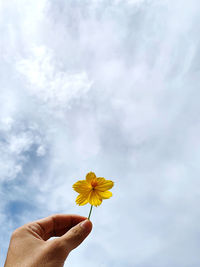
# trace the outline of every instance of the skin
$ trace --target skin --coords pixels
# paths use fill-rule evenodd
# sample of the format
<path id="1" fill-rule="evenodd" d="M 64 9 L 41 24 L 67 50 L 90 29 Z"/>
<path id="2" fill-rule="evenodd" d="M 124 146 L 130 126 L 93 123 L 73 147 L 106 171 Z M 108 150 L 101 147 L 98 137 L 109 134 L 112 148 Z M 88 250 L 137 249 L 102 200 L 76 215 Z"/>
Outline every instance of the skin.
<path id="1" fill-rule="evenodd" d="M 43 219 L 33 222 L 26 224 L 19 228 L 14 231 L 11 238 L 6 260 L 4 267 L 56 267 L 62 267 L 69 253 L 78 246 L 79 246 L 92 230 L 92 223 L 84 217 L 76 215 L 53 215 Z M 49 239 L 52 237 L 59 237 L 54 239 Z"/>

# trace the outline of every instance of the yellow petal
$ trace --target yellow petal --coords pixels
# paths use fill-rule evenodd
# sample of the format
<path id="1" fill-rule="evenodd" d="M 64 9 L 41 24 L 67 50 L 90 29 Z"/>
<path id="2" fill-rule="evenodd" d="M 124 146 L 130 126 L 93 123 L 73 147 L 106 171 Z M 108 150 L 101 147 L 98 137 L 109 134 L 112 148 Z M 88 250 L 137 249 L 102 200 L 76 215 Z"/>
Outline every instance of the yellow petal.
<path id="1" fill-rule="evenodd" d="M 84 180 L 81 180 L 77 182 L 73 185 L 73 188 L 76 192 L 81 193 L 86 193 L 90 191 L 91 190 L 91 186 Z"/>
<path id="2" fill-rule="evenodd" d="M 94 190 L 95 191 L 91 191 L 89 198 L 89 203 L 94 206 L 98 206 L 101 205 L 102 201 L 102 200 L 99 196 L 97 192 Z"/>
<path id="3" fill-rule="evenodd" d="M 80 206 L 82 206 L 88 203 L 88 199 L 89 193 L 87 194 L 79 194 L 77 198 L 76 199 L 76 203 Z"/>
<path id="4" fill-rule="evenodd" d="M 97 178 L 96 177 L 96 176 L 94 172 L 90 172 L 86 175 L 86 179 L 88 183 L 91 183 L 92 180 Z"/>
<path id="5" fill-rule="evenodd" d="M 111 197 L 112 196 L 112 192 L 108 191 L 103 191 L 105 192 L 99 191 L 97 191 L 97 192 L 101 199 L 107 199 Z"/>
<path id="6" fill-rule="evenodd" d="M 101 178 L 97 178 L 98 185 L 95 187 L 96 190 L 101 191 L 106 191 L 112 188 L 114 184 L 111 180 L 106 180 L 105 178 L 99 177 Z"/>

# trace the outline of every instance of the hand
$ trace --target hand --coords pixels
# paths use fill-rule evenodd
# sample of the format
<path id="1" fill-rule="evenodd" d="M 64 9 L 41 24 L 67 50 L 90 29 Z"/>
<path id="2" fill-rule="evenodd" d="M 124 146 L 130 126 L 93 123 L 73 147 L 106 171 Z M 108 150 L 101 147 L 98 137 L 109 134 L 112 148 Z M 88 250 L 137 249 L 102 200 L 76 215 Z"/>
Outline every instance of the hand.
<path id="1" fill-rule="evenodd" d="M 62 267 L 70 251 L 79 246 L 82 242 L 88 235 L 91 231 L 92 227 L 92 223 L 84 217 L 76 215 L 55 215 L 33 222 L 27 224 L 15 230 L 12 235 L 7 255 L 7 258 L 4 267 Z M 57 236 L 58 238 L 47 240 L 51 237 L 54 237 Z"/>

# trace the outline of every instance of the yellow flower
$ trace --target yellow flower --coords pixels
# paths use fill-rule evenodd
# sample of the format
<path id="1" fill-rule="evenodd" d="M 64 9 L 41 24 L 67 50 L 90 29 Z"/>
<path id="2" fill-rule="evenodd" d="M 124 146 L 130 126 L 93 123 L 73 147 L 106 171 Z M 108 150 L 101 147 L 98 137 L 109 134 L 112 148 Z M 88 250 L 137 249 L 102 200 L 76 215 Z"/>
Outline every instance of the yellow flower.
<path id="1" fill-rule="evenodd" d="M 101 204 L 103 199 L 107 199 L 111 197 L 112 193 L 108 190 L 112 188 L 114 184 L 111 180 L 107 180 L 103 177 L 99 177 L 97 178 L 94 172 L 89 172 L 86 176 L 86 180 L 81 180 L 77 182 L 73 185 L 73 189 L 80 194 L 78 196 L 76 199 L 76 203 L 81 206 L 86 204 L 89 203 L 93 206 L 98 206 Z"/>

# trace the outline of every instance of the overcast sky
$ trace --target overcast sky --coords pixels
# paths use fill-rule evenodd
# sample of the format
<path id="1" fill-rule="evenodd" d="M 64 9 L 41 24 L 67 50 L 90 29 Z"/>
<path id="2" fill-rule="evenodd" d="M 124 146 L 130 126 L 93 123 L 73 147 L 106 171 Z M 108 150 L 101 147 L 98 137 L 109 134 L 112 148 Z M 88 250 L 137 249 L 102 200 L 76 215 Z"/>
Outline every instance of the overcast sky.
<path id="1" fill-rule="evenodd" d="M 200 23 L 200 0 L 86 0 L 0 0 L 0 189 L 0 219 L 1 231 L 0 240 L 1 248 L 0 266 L 4 263 L 10 236 L 14 229 L 28 222 L 56 213 L 73 213 L 87 216 L 90 206 L 79 207 L 74 203 L 77 193 L 72 190 L 73 183 L 84 178 L 87 172 L 94 171 L 97 175 L 114 181 L 113 197 L 94 210 L 91 217 L 94 227 L 92 233 L 82 245 L 70 254 L 65 266 L 74 267 L 84 266 L 95 267 L 200 267 L 200 211 L 199 207 L 200 191 Z"/>

